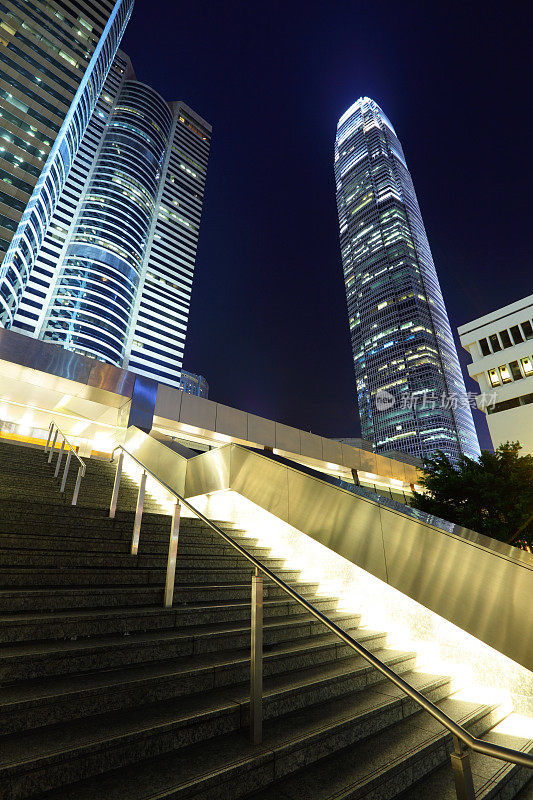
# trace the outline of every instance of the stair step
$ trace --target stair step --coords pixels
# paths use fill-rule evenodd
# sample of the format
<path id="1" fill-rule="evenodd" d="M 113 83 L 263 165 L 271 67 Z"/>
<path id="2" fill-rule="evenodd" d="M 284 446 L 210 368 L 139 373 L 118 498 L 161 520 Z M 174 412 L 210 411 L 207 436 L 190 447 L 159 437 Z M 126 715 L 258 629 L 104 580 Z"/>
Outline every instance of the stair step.
<path id="1" fill-rule="evenodd" d="M 60 553 L 95 553 L 101 555 L 107 553 L 130 554 L 132 531 L 123 532 L 111 531 L 109 536 L 99 539 L 85 536 L 65 535 L 47 533 L 37 535 L 32 532 L 23 534 L 0 532 L 0 552 L 8 553 L 16 550 L 20 556 L 24 553 L 45 553 L 49 552 Z M 167 555 L 168 549 L 169 530 L 161 540 L 145 536 L 140 540 L 139 555 L 158 554 Z M 229 555 L 239 555 L 234 547 L 218 536 L 218 542 L 201 542 L 202 552 L 208 556 Z M 198 554 L 198 542 L 186 535 L 182 529 L 178 551 L 180 556 L 185 555 Z M 249 538 L 245 545 L 246 550 L 260 560 L 271 556 L 271 548 L 251 545 Z"/>
<path id="2" fill-rule="evenodd" d="M 218 695 L 218 703 L 213 702 L 214 695 L 201 695 L 148 707 L 142 717 L 135 711 L 108 714 L 78 723 L 52 726 L 29 734 L 4 737 L 0 763 L 0 775 L 10 780 L 12 800 L 28 796 L 28 791 L 48 790 L 65 784 L 65 767 L 67 763 L 69 780 L 98 773 L 104 765 L 108 769 L 128 763 L 134 771 L 138 768 L 137 761 L 149 752 L 153 756 L 170 752 L 174 760 L 179 759 L 181 750 L 201 741 L 204 746 L 204 761 L 210 761 L 208 753 L 216 754 L 220 733 L 227 740 L 231 734 L 240 730 L 242 721 L 241 702 L 232 698 L 232 692 L 223 690 Z M 298 764 L 315 762 L 332 741 L 344 738 L 349 743 L 369 736 L 369 723 L 373 733 L 415 712 L 398 698 L 382 692 L 381 684 L 364 692 L 357 692 L 271 720 L 265 724 L 264 746 L 254 749 L 251 762 L 255 766 L 260 765 L 267 752 L 278 774 L 289 773 Z M 233 760 L 227 759 L 219 779 L 228 778 L 242 757 L 242 737 L 238 735 Z M 430 697 L 441 690 L 442 677 L 426 676 L 425 692 Z M 196 770 L 189 751 L 188 775 Z M 201 782 L 197 786 L 197 796 L 206 797 Z M 96 794 L 92 796 L 109 798 L 108 793 Z M 487 709 L 478 709 L 478 715 L 487 714 Z M 213 741 L 213 735 L 218 735 L 218 741 Z"/>
<path id="3" fill-rule="evenodd" d="M 398 698 L 388 693 L 386 685 L 381 683 L 363 692 L 358 692 L 271 720 L 265 723 L 263 745 L 250 746 L 241 733 L 226 733 L 213 739 L 176 749 L 170 754 L 135 763 L 130 751 L 131 764 L 94 779 L 87 779 L 62 790 L 57 788 L 45 795 L 39 796 L 37 800 L 88 800 L 95 797 L 110 800 L 180 800 L 193 797 L 208 800 L 243 797 L 252 791 L 273 781 L 276 776 L 288 775 L 304 765 L 308 768 L 337 746 L 348 746 L 380 731 L 385 731 L 394 723 L 409 723 L 406 717 L 415 715 L 415 711 Z M 429 697 L 437 697 L 442 690 L 442 677 L 418 676 L 417 687 Z M 492 710 L 486 707 L 475 707 L 465 718 L 471 729 L 486 722 Z M 16 772 L 12 781 L 14 800 L 25 790 L 23 780 L 16 781 Z M 34 772 L 32 787 L 40 779 L 42 785 L 56 776 Z M 420 715 L 419 711 L 414 718 L 414 724 Z"/>
<path id="4" fill-rule="evenodd" d="M 449 756 L 453 748 L 451 734 L 425 712 L 420 711 L 412 718 L 403 720 L 390 729 L 378 732 L 365 741 L 352 745 L 340 752 L 330 755 L 270 786 L 268 790 L 250 796 L 257 800 L 275 799 L 286 800 L 352 800 L 362 798 L 386 800 L 414 798 L 457 800 L 457 795 L 443 795 L 439 790 L 432 794 L 417 794 L 416 784 L 434 771 L 436 767 L 441 767 L 453 779 Z M 436 704 L 476 736 L 480 736 L 500 721 L 505 714 L 496 704 L 487 706 L 457 700 L 454 696 Z"/>
<path id="5" fill-rule="evenodd" d="M 125 634 L 160 629 L 182 629 L 192 625 L 213 624 L 220 622 L 250 621 L 250 601 L 248 601 L 219 604 L 190 604 L 181 606 L 176 603 L 171 609 L 160 606 L 137 607 L 87 611 L 83 610 L 38 614 L 34 613 L 0 614 L 0 641 L 5 643 L 35 640 L 82 638 L 102 634 Z M 305 608 L 285 594 L 285 597 L 264 601 L 263 607 L 264 617 L 297 616 L 307 613 Z M 325 613 L 335 612 L 338 602 L 336 598 L 319 597 L 313 599 L 314 607 Z"/>
<path id="6" fill-rule="evenodd" d="M 39 552 L 20 550 L 0 551 L 0 570 L 12 567 L 38 567 L 41 571 L 48 568 L 79 569 L 103 567 L 107 568 L 134 569 L 138 567 L 166 569 L 167 553 L 156 554 L 140 552 L 135 557 L 128 553 L 78 553 L 69 551 Z M 233 548 L 233 553 L 208 555 L 197 553 L 178 551 L 178 567 L 183 570 L 198 567 L 214 570 L 223 570 L 246 567 L 247 559 Z M 274 571 L 279 572 L 283 570 L 285 560 L 268 556 L 263 559 L 265 566 Z"/>
<path id="7" fill-rule="evenodd" d="M 90 587 L 0 589 L 0 611 L 59 611 L 79 608 L 118 607 L 132 607 L 140 605 L 163 604 L 163 584 L 155 586 L 135 586 L 135 592 L 128 586 L 120 586 Z M 193 603 L 200 601 L 220 603 L 226 601 L 249 601 L 251 595 L 250 580 L 238 584 L 176 585 L 174 593 L 174 604 Z M 286 592 L 272 582 L 264 582 L 264 599 L 287 598 Z M 312 597 L 318 588 L 316 583 L 298 582 L 298 591 L 308 598 Z"/>
<path id="8" fill-rule="evenodd" d="M 147 704 L 233 686 L 232 700 L 240 702 L 242 724 L 246 724 L 249 693 L 250 657 L 247 650 L 220 654 L 207 654 L 194 658 L 170 659 L 166 661 L 100 672 L 27 681 L 0 689 L 0 722 L 4 734 L 97 714 L 104 708 L 108 711 L 139 707 Z M 360 690 L 379 681 L 382 677 L 360 657 L 353 654 L 337 659 L 335 650 L 330 651 L 330 660 L 293 670 L 287 668 L 294 660 L 294 653 L 278 646 L 270 653 L 265 665 L 263 710 L 265 719 L 318 702 Z M 370 631 L 365 640 L 372 651 L 379 653 L 384 662 L 398 673 L 405 673 L 414 667 L 415 654 L 382 649 L 382 637 Z M 449 679 L 443 678 L 445 693 L 449 693 Z"/>
<path id="9" fill-rule="evenodd" d="M 69 505 L 76 472 L 72 471 L 64 497 L 43 452 L 0 444 L 0 797 L 10 800 L 211 800 L 231 799 L 282 800 L 446 800 L 453 785 L 449 761 L 450 735 L 414 703 L 270 580 L 264 582 L 263 745 L 248 744 L 250 657 L 250 606 L 252 565 L 201 518 L 182 516 L 173 609 L 161 607 L 171 519 L 158 502 L 146 494 L 138 556 L 130 555 L 137 485 L 124 475 L 115 520 L 107 514 L 117 465 L 88 458 L 77 507 Z M 473 733 L 513 747 L 522 746 L 497 734 L 502 708 L 469 701 L 455 693 L 450 677 L 416 672 L 414 653 L 386 648 L 387 634 L 361 627 L 360 615 L 336 611 L 337 598 L 318 595 L 318 587 L 240 526 L 217 519 L 216 524 L 392 668 Z M 524 790 L 529 772 L 471 756 L 478 800 L 507 800 Z"/>
<path id="10" fill-rule="evenodd" d="M 248 647 L 250 638 L 250 624 L 237 622 L 213 625 L 193 626 L 180 630 L 166 630 L 124 635 L 94 637 L 87 639 L 57 641 L 25 642 L 0 646 L 0 682 L 15 682 L 22 675 L 28 678 L 99 669 L 107 669 L 128 664 L 137 664 L 147 661 Z M 286 641 L 309 640 L 324 636 L 322 623 L 306 614 L 267 618 L 264 623 L 264 649 Z M 355 631 L 359 624 L 359 616 L 335 613 L 330 616 L 347 631 Z"/>
<path id="11" fill-rule="evenodd" d="M 491 800 L 517 797 L 516 800 L 533 800 L 533 777 L 531 771 L 470 751 L 470 761 L 475 791 L 477 800 Z M 407 792 L 402 794 L 398 800 L 431 800 L 436 797 L 440 800 L 457 800 L 451 764 L 449 760 L 429 775 L 424 777 Z M 501 733 L 498 725 L 482 736 L 486 741 L 533 754 L 533 741 L 520 736 Z M 504 724 L 507 728 L 515 715 L 511 714 Z"/>
<path id="12" fill-rule="evenodd" d="M 75 587 L 99 585 L 103 587 L 109 585 L 128 585 L 133 587 L 140 585 L 164 585 L 166 572 L 164 567 L 159 568 L 136 566 L 135 568 L 105 567 L 64 569 L 48 567 L 40 569 L 36 567 L 4 567 L 0 573 L 0 588 L 29 587 Z M 180 568 L 179 561 L 176 570 L 176 583 L 192 585 L 198 583 L 204 585 L 210 583 L 231 584 L 245 582 L 250 579 L 254 567 L 232 567 L 223 571 L 221 580 L 221 571 L 216 569 Z M 300 573 L 294 570 L 279 569 L 276 574 L 287 583 L 297 583 Z"/>

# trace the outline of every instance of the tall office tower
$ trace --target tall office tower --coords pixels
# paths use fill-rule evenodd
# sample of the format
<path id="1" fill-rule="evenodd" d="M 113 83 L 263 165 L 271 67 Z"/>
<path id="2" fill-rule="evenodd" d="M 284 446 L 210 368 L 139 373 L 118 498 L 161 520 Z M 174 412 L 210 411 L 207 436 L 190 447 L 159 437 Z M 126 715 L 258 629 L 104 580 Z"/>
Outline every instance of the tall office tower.
<path id="1" fill-rule="evenodd" d="M 123 367 L 174 386 L 179 385 L 211 132 L 211 127 L 182 102 L 168 104 L 157 92 L 136 80 L 129 58 L 119 50 L 77 155 L 14 318 L 13 328 L 72 350 Z"/>
<path id="2" fill-rule="evenodd" d="M 367 97 L 358 99 L 338 121 L 335 149 L 335 171 L 341 246 L 362 436 L 372 441 L 375 452 L 397 449 L 423 458 L 440 449 L 455 460 L 461 452 L 475 459 L 480 451 L 455 346 L 414 188 L 401 145 L 389 120 L 374 101 Z"/>
<path id="3" fill-rule="evenodd" d="M 4 0 L 0 5 L 0 97 L 2 104 L 0 131 L 3 146 L 0 151 L 0 252 L 5 253 L 0 271 L 0 326 L 10 327 L 50 222 L 122 36 L 133 6 L 133 0 L 28 0 L 22 3 Z"/>
<path id="4" fill-rule="evenodd" d="M 182 391 L 187 393 L 208 399 L 209 391 L 209 386 L 207 381 L 204 376 L 188 372 L 182 369 L 181 374 L 180 383 L 178 388 Z"/>
<path id="5" fill-rule="evenodd" d="M 39 337 L 67 246 L 70 240 L 84 195 L 84 189 L 89 177 L 94 160 L 99 149 L 112 106 L 127 76 L 131 70 L 131 62 L 127 55 L 118 50 L 84 136 L 81 143 L 41 246 L 37 253 L 34 265 L 13 317 L 12 329 L 31 336 Z"/>
<path id="6" fill-rule="evenodd" d="M 180 101 L 169 104 L 171 122 L 151 227 L 145 251 L 140 282 L 133 310 L 125 351 L 124 365 L 136 372 L 174 386 L 179 386 L 203 201 L 212 127 L 184 103 Z"/>

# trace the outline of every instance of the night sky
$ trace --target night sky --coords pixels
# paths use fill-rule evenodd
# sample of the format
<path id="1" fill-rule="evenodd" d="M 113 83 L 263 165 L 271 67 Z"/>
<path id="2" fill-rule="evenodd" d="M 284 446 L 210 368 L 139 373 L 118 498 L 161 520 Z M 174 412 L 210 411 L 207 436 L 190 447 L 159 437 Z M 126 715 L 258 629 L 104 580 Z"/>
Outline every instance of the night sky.
<path id="1" fill-rule="evenodd" d="M 359 429 L 338 235 L 333 168 L 334 139 L 338 117 L 362 94 L 374 98 L 391 120 L 402 143 L 418 197 L 453 330 L 472 319 L 532 293 L 531 220 L 525 204 L 531 193 L 531 120 L 530 26 L 526 3 L 434 2 L 262 2 L 138 0 L 122 46 L 132 59 L 138 79 L 155 87 L 167 100 L 183 99 L 214 127 L 184 366 L 208 377 L 211 399 L 325 436 L 359 436 Z M 474 416 L 482 447 L 491 447 L 484 415 L 476 411 Z M 468 357 L 456 340 L 465 376 Z M 478 385 L 467 377 L 467 389 L 478 391 Z"/>

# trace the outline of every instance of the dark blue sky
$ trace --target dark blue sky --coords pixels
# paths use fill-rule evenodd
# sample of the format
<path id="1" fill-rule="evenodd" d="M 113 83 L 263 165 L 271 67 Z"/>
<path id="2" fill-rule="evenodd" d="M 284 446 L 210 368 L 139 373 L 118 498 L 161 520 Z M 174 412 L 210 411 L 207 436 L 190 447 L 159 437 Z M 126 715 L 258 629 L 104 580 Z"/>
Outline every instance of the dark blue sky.
<path id="1" fill-rule="evenodd" d="M 531 110 L 529 22 L 526 3 L 434 2 L 294 2 L 138 0 L 122 46 L 132 59 L 138 78 L 152 85 L 169 100 L 183 99 L 213 125 L 213 136 L 184 367 L 207 376 L 212 399 L 327 436 L 358 436 L 355 391 L 338 238 L 333 171 L 333 147 L 337 119 L 360 94 L 375 98 L 392 121 L 401 140 L 416 189 L 454 334 L 457 326 L 532 292 L 531 221 L 525 206 L 531 192 Z M 483 414 L 474 413 L 482 446 L 491 446 Z M 463 368 L 469 359 L 458 345 Z M 467 388 L 476 391 L 477 384 L 467 379 Z"/>

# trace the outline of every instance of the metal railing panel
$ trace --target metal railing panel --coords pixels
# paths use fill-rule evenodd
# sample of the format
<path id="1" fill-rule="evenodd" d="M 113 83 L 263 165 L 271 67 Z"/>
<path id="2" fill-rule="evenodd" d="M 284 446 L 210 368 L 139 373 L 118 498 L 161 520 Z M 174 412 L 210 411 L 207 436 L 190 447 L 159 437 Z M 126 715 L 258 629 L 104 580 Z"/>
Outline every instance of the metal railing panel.
<path id="1" fill-rule="evenodd" d="M 533 595 L 533 556 L 513 548 L 497 549 L 440 529 L 410 515 L 300 472 L 295 468 L 278 463 L 245 448 L 233 444 L 190 458 L 187 469 L 186 496 L 195 496 L 216 488 L 233 490 L 381 580 L 533 672 L 533 616 L 523 614 Z M 230 454 L 229 472 L 227 468 L 227 450 Z M 516 550 L 516 558 L 506 551 Z"/>
<path id="2" fill-rule="evenodd" d="M 256 577 L 260 574 L 269 578 L 346 644 L 362 657 L 381 674 L 393 683 L 422 708 L 445 727 L 454 736 L 455 758 L 452 762 L 458 798 L 468 800 L 472 797 L 471 773 L 467 753 L 461 745 L 481 754 L 528 768 L 533 769 L 533 756 L 527 753 L 491 743 L 473 736 L 462 726 L 457 723 L 427 698 L 384 664 L 381 660 L 327 617 L 225 532 L 197 509 L 187 500 L 171 490 L 170 486 L 163 481 L 123 447 L 124 451 L 129 455 L 166 489 L 174 494 L 179 502 L 183 504 L 238 552 L 248 560 L 255 570 Z M 252 589 L 251 672 L 251 739 L 258 743 L 261 739 L 258 708 L 259 692 L 259 677 L 257 671 L 262 654 L 258 640 L 258 632 L 262 624 L 262 616 L 259 608 L 262 604 L 262 583 L 255 582 Z M 175 536 L 174 523 L 172 536 Z"/>
<path id="3" fill-rule="evenodd" d="M 58 477 L 64 453 L 66 452 L 67 454 L 60 487 L 60 493 L 64 493 L 66 488 L 66 484 L 72 457 L 73 455 L 79 464 L 78 472 L 73 494 L 72 505 L 76 505 L 82 478 L 85 474 L 86 470 L 85 462 L 80 458 L 75 447 L 71 443 L 53 420 L 50 424 L 46 443 L 44 451 L 48 456 L 47 461 L 51 465 L 56 449 L 56 444 L 59 438 L 61 444 L 57 457 L 54 473 L 54 477 Z"/>

